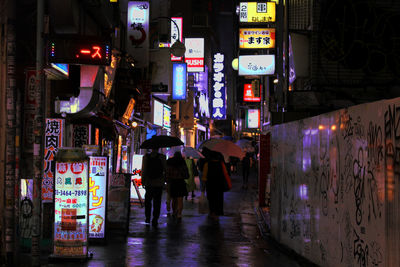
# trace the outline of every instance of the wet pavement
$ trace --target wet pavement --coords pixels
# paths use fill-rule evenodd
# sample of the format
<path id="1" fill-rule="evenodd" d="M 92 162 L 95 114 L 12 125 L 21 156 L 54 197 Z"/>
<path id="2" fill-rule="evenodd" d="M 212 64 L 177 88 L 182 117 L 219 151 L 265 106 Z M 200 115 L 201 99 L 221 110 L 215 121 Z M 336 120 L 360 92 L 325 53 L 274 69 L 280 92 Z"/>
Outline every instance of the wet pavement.
<path id="1" fill-rule="evenodd" d="M 113 267 L 124 266 L 271 266 L 284 267 L 309 266 L 300 261 L 296 256 L 276 246 L 271 240 L 265 239 L 259 226 L 262 224 L 256 204 L 257 193 L 256 188 L 257 179 L 254 171 L 250 177 L 248 189 L 243 189 L 240 175 L 232 174 L 232 188 L 229 192 L 225 193 L 224 208 L 225 215 L 220 217 L 219 223 L 210 220 L 207 215 L 198 213 L 198 200 L 200 192 L 196 191 L 194 200 L 189 196 L 188 200 L 184 200 L 184 206 L 182 222 L 178 223 L 171 217 L 167 216 L 164 191 L 161 214 L 158 227 L 154 227 L 145 223 L 144 210 L 138 203 L 134 203 L 131 208 L 128 235 L 120 233 L 110 233 L 106 245 L 89 245 L 89 251 L 93 253 L 93 257 L 85 262 L 75 262 L 60 260 L 49 262 L 47 256 L 43 257 L 42 266 L 94 266 L 98 267 L 107 266 Z M 29 261 L 23 259 L 25 263 L 20 266 L 28 266 Z"/>

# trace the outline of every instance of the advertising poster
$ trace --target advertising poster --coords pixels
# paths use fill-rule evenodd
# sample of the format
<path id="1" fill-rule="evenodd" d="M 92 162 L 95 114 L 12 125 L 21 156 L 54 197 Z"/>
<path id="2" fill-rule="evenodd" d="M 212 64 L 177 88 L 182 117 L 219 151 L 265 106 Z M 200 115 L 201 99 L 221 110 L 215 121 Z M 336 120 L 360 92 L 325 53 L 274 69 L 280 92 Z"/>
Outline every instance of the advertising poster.
<path id="1" fill-rule="evenodd" d="M 54 159 L 55 155 L 59 148 L 63 146 L 64 119 L 58 119 L 46 118 L 45 138 L 44 151 L 44 166 L 43 170 L 44 174 L 42 182 L 42 202 L 53 202 L 53 193 L 55 165 Z"/>
<path id="2" fill-rule="evenodd" d="M 98 156 L 94 157 L 90 157 L 89 170 L 89 238 L 99 239 L 105 238 L 105 234 L 107 193 L 107 157 L 101 157 Z"/>
<path id="3" fill-rule="evenodd" d="M 142 185 L 141 177 L 142 173 L 142 169 L 143 155 L 138 155 L 134 154 L 132 158 L 132 178 L 130 179 L 134 180 L 138 188 L 138 190 L 142 198 L 143 198 L 145 194 L 145 190 Z M 130 197 L 132 200 L 136 200 L 140 198 L 139 197 L 134 187 L 133 183 L 131 183 L 131 193 Z"/>
<path id="4" fill-rule="evenodd" d="M 56 180 L 54 194 L 54 199 L 55 203 L 54 210 L 55 214 L 54 219 L 54 256 L 59 257 L 87 257 L 88 235 L 88 176 L 88 160 L 66 162 L 56 161 Z"/>

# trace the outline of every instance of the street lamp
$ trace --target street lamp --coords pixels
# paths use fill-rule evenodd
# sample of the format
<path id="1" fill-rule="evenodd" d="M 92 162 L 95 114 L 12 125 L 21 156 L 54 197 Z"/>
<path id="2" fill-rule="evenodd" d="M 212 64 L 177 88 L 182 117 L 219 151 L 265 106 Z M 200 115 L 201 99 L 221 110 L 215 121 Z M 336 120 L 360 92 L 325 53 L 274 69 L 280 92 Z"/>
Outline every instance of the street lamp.
<path id="1" fill-rule="evenodd" d="M 176 27 L 178 32 L 178 36 L 176 41 L 174 43 L 170 48 L 170 53 L 176 57 L 180 57 L 184 56 L 186 49 L 185 45 L 183 44 L 179 38 L 180 35 L 179 28 L 176 22 L 169 17 L 161 17 L 163 16 L 156 18 L 158 19 L 162 18 L 164 19 L 168 19 L 175 24 Z"/>

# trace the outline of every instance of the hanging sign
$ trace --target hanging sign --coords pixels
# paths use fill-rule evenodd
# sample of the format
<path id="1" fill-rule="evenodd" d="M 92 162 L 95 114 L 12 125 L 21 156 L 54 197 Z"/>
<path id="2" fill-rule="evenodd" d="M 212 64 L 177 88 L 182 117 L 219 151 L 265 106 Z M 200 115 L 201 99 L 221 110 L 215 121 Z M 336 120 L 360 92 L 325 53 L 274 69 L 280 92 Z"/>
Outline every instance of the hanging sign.
<path id="1" fill-rule="evenodd" d="M 240 28 L 239 31 L 239 48 L 246 49 L 255 49 L 274 48 L 275 46 L 275 29 L 273 28 Z"/>
<path id="2" fill-rule="evenodd" d="M 148 66 L 149 58 L 149 22 L 150 6 L 149 2 L 143 1 L 128 1 L 127 24 L 127 43 L 126 47 L 127 53 L 133 56 L 135 61 L 135 67 L 142 68 Z"/>
<path id="3" fill-rule="evenodd" d="M 187 68 L 186 63 L 173 63 L 173 86 L 172 91 L 173 89 L 172 95 L 172 99 L 175 100 L 185 100 L 186 98 L 186 90 L 187 72 Z"/>
<path id="4" fill-rule="evenodd" d="M 225 83 L 224 60 L 224 55 L 220 53 L 215 53 L 213 59 L 213 71 L 212 86 L 211 101 L 212 119 L 226 119 L 226 90 Z"/>
<path id="5" fill-rule="evenodd" d="M 238 72 L 239 76 L 252 75 L 273 75 L 275 72 L 275 55 L 241 55 L 243 56 L 239 56 L 239 67 Z"/>
<path id="6" fill-rule="evenodd" d="M 172 17 L 171 20 L 172 20 L 171 25 L 171 41 L 170 46 L 171 46 L 179 39 L 182 43 L 183 33 L 183 26 L 182 28 L 183 22 L 182 17 Z M 171 61 L 182 61 L 182 57 L 177 57 L 171 54 Z"/>
<path id="7" fill-rule="evenodd" d="M 185 57 L 185 61 L 187 64 L 187 71 L 190 72 L 203 72 L 204 70 L 204 38 L 185 38 L 185 44 L 186 48 Z"/>
<path id="8" fill-rule="evenodd" d="M 244 84 L 244 90 L 243 97 L 243 101 L 248 102 L 260 102 L 261 98 L 258 92 L 258 97 L 255 97 L 255 93 L 254 95 L 252 84 Z M 262 85 L 260 85 L 259 90 L 261 90 Z"/>
<path id="9" fill-rule="evenodd" d="M 108 171 L 107 161 L 107 157 L 90 156 L 89 181 L 89 238 L 100 239 L 105 238 L 106 220 L 107 186 Z"/>
<path id="10" fill-rule="evenodd" d="M 260 126 L 260 110 L 258 109 L 248 109 L 246 113 L 246 122 L 247 128 L 253 128 L 251 129 L 259 128 Z"/>
<path id="11" fill-rule="evenodd" d="M 276 2 L 240 2 L 240 22 L 247 23 L 255 23 L 272 22 L 276 22 Z"/>
<path id="12" fill-rule="evenodd" d="M 85 153 L 83 149 L 60 149 L 56 157 L 56 178 L 54 194 L 54 202 L 55 200 L 54 210 L 55 214 L 54 219 L 54 229 L 53 256 L 58 257 L 83 258 L 87 257 L 88 239 L 88 197 L 89 193 L 88 188 L 88 161 Z"/>
<path id="13" fill-rule="evenodd" d="M 54 159 L 55 155 L 59 148 L 63 146 L 64 119 L 55 119 L 47 118 L 46 121 L 45 134 L 44 155 L 44 169 L 43 167 L 44 174 L 42 182 L 42 202 L 53 202 L 53 190 L 54 178 L 55 164 Z M 34 153 L 38 153 L 34 147 Z"/>

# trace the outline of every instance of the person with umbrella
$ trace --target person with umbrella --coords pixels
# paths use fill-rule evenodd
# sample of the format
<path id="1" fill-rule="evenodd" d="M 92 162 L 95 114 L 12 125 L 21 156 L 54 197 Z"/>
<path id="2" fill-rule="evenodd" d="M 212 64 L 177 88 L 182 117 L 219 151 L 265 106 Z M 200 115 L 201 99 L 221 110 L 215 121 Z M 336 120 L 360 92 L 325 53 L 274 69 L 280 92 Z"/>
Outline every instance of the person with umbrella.
<path id="1" fill-rule="evenodd" d="M 146 191 L 145 196 L 145 215 L 146 217 L 145 221 L 148 225 L 150 223 L 152 208 L 153 210 L 153 214 L 152 225 L 157 228 L 158 224 L 158 220 L 160 215 L 161 202 L 163 187 L 165 183 L 166 158 L 164 154 L 158 153 L 158 148 L 153 148 L 151 152 L 146 154 L 143 158 L 142 175 L 142 183 Z"/>

